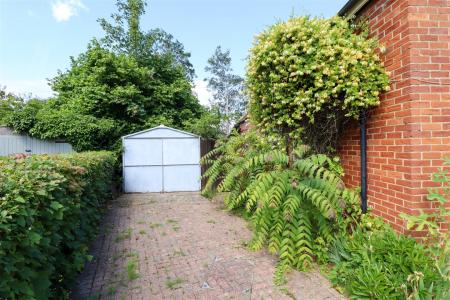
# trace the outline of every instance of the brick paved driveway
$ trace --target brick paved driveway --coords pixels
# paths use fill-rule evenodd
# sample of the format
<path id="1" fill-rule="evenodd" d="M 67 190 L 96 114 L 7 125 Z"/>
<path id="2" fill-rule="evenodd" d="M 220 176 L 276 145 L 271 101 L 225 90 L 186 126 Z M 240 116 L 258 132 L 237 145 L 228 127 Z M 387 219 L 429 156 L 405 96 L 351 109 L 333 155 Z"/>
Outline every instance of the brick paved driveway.
<path id="1" fill-rule="evenodd" d="M 72 294 L 72 299 L 317 299 L 345 299 L 331 287 L 329 282 L 317 272 L 304 273 L 293 272 L 288 276 L 289 282 L 285 288 L 273 286 L 273 275 L 276 262 L 275 257 L 263 251 L 250 253 L 245 247 L 245 243 L 252 237 L 246 221 L 223 210 L 219 203 L 211 202 L 196 193 L 168 193 L 166 194 L 130 194 L 121 196 L 113 202 L 108 210 L 101 226 L 102 230 L 91 249 L 94 259 L 88 264 L 78 280 Z"/>

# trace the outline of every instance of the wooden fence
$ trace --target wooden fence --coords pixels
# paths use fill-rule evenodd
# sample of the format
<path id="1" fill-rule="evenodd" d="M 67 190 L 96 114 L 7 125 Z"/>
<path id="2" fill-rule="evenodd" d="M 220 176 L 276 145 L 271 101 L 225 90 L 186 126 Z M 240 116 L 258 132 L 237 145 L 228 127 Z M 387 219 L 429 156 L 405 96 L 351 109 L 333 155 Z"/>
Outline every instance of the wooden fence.
<path id="1" fill-rule="evenodd" d="M 200 144 L 200 149 L 201 157 L 202 157 L 212 150 L 214 148 L 215 144 L 215 140 L 211 139 L 203 139 L 202 137 Z M 204 173 L 208 168 L 208 166 L 206 165 L 201 165 L 201 175 L 205 174 Z M 202 190 L 206 183 L 206 180 L 202 178 L 201 183 Z"/>

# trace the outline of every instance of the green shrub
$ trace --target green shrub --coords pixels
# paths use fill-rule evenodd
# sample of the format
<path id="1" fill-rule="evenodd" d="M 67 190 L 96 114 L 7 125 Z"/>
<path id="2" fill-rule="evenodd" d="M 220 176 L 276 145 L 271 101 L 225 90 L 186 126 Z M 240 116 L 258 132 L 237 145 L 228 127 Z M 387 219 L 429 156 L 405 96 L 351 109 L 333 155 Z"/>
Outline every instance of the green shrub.
<path id="1" fill-rule="evenodd" d="M 433 182 L 437 183 L 438 187 L 429 189 L 427 200 L 435 203 L 434 210 L 426 212 L 422 210 L 419 215 L 408 215 L 403 213 L 399 215 L 407 221 L 407 229 L 423 231 L 424 229 L 426 233 L 422 241 L 427 245 L 426 249 L 427 255 L 433 259 L 437 271 L 446 287 L 445 291 L 450 291 L 450 240 L 449 236 L 450 228 L 450 210 L 448 205 L 450 198 L 450 172 L 441 167 L 432 177 Z M 406 294 L 413 297 L 418 294 L 422 290 L 420 278 L 416 279 L 416 286 L 406 289 Z M 444 161 L 444 166 L 450 166 L 450 158 L 446 157 Z"/>
<path id="2" fill-rule="evenodd" d="M 217 141 L 215 148 L 202 158 L 201 163 L 207 166 L 208 170 L 204 173 L 203 177 L 208 179 L 202 191 L 202 194 L 207 197 L 212 197 L 216 191 L 218 181 L 230 172 L 231 168 L 238 164 L 242 161 L 259 153 L 271 149 L 264 139 L 259 136 L 257 132 L 252 130 L 240 136 L 237 132 L 233 132 L 228 139 L 222 139 Z M 241 181 L 249 180 L 252 178 L 243 176 L 237 179 Z M 249 183 L 240 182 L 241 185 L 245 186 Z"/>
<path id="3" fill-rule="evenodd" d="M 376 41 L 368 38 L 367 32 L 363 30 L 355 35 L 355 27 L 347 20 L 337 17 L 327 19 L 304 17 L 297 17 L 273 25 L 256 37 L 254 46 L 251 50 L 247 71 L 247 82 L 250 99 L 249 106 L 251 121 L 267 134 L 288 134 L 292 137 L 301 138 L 303 142 L 322 152 L 329 147 L 336 147 L 337 137 L 345 121 L 351 118 L 357 119 L 362 111 L 379 104 L 379 94 L 388 88 L 388 77 L 375 51 L 378 46 Z"/>
<path id="4" fill-rule="evenodd" d="M 331 250 L 330 261 L 335 264 L 331 273 L 330 278 L 333 283 L 341 288 L 354 299 L 410 299 L 405 295 L 416 288 L 415 276 L 420 282 L 421 287 L 414 299 L 444 299 L 445 294 L 449 287 L 439 274 L 433 259 L 429 256 L 425 246 L 408 237 L 396 233 L 387 226 L 380 230 L 368 231 L 360 228 L 351 235 L 346 235 L 336 240 Z"/>
<path id="5" fill-rule="evenodd" d="M 431 239 L 436 242 L 436 246 L 419 244 L 413 239 L 396 233 L 381 220 L 360 213 L 360 200 L 357 194 L 345 188 L 340 178 L 342 170 L 337 161 L 324 155 L 311 154 L 305 146 L 295 148 L 291 158 L 276 144 L 272 144 L 255 132 L 251 131 L 243 135 L 232 135 L 201 160 L 210 167 L 205 174 L 208 180 L 203 193 L 210 197 L 216 192 L 226 192 L 225 205 L 230 209 L 241 211 L 245 209 L 253 225 L 253 239 L 249 246 L 256 251 L 266 245 L 270 252 L 279 255 L 279 263 L 274 276 L 275 284 L 285 283 L 284 275 L 290 268 L 305 269 L 313 260 L 322 264 L 334 263 L 330 276 L 332 282 L 353 299 L 444 299 L 450 287 L 448 273 L 448 238 L 445 232 Z M 431 219 L 437 222 L 429 228 L 434 230 L 448 213 L 443 205 L 439 215 L 432 215 Z M 444 185 L 444 191 L 431 190 L 429 198 L 442 200 L 448 193 L 448 185 Z M 448 176 L 442 170 L 434 176 L 436 182 L 447 182 Z M 431 222 L 428 217 L 420 216 L 410 220 L 416 225 L 418 221 Z"/>
<path id="6" fill-rule="evenodd" d="M 42 299 L 62 297 L 76 274 L 81 270 L 88 256 L 88 243 L 96 232 L 102 206 L 110 195 L 115 158 L 108 152 L 87 152 L 85 153 L 50 156 L 46 155 L 22 156 L 0 158 L 0 299 Z"/>
<path id="7" fill-rule="evenodd" d="M 244 207 L 251 216 L 254 227 L 254 236 L 250 247 L 256 251 L 267 245 L 269 251 L 280 256 L 276 282 L 282 282 L 282 275 L 291 267 L 302 270 L 306 269 L 314 259 L 326 261 L 328 248 L 332 243 L 337 232 L 346 231 L 351 223 L 354 216 L 359 217 L 359 198 L 357 194 L 345 188 L 339 174 L 330 169 L 340 169 L 335 167 L 336 162 L 324 155 L 312 155 L 306 146 L 301 146 L 293 151 L 294 155 L 290 157 L 274 145 L 267 144 L 253 132 L 240 136 L 232 136 L 228 141 L 217 148 L 202 160 L 210 166 L 205 175 L 208 179 L 204 191 L 206 195 L 211 195 L 214 191 L 227 192 L 225 203 L 229 209 L 239 209 Z"/>
<path id="8" fill-rule="evenodd" d="M 184 122 L 184 126 L 186 131 L 191 132 L 200 136 L 207 139 L 217 139 L 224 136 L 224 132 L 222 130 L 221 126 L 223 119 L 223 115 L 222 117 L 217 109 L 205 109 L 200 118 L 196 119 L 189 119 Z"/>

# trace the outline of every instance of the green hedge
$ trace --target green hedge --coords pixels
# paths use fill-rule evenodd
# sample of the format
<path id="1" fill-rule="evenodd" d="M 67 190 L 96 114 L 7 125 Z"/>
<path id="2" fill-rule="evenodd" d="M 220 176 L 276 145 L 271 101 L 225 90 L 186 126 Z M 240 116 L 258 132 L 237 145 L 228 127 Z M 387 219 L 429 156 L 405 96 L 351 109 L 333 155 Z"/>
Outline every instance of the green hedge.
<path id="1" fill-rule="evenodd" d="M 101 210 L 105 200 L 111 197 L 111 189 L 115 160 L 114 156 L 108 152 L 87 152 L 65 155 L 41 155 L 0 158 L 0 299 L 41 299 L 67 297 L 69 285 L 88 259 L 88 244 L 96 233 Z"/>

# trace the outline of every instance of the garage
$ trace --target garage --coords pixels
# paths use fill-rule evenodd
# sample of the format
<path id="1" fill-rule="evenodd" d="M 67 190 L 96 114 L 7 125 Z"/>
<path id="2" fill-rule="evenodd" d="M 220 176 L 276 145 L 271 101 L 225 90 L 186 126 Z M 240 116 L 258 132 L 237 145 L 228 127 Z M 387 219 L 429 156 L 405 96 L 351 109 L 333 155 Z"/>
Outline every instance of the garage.
<path id="1" fill-rule="evenodd" d="M 124 192 L 129 193 L 160 192 L 193 191 L 199 191 L 201 187 L 200 146 L 200 137 L 196 135 L 162 125 L 157 127 L 135 133 L 122 137 L 123 149 L 123 166 Z"/>

